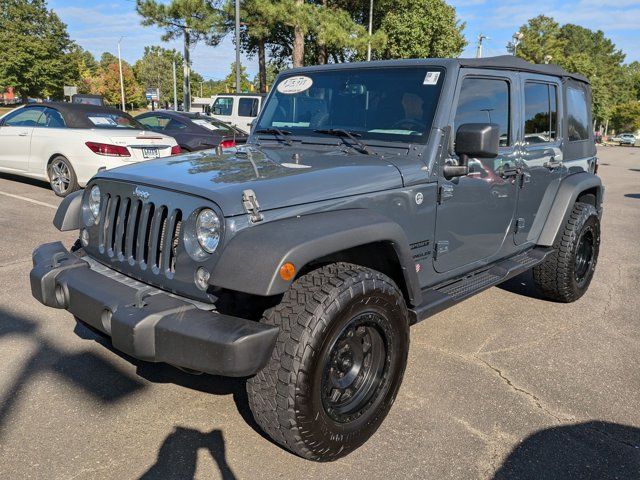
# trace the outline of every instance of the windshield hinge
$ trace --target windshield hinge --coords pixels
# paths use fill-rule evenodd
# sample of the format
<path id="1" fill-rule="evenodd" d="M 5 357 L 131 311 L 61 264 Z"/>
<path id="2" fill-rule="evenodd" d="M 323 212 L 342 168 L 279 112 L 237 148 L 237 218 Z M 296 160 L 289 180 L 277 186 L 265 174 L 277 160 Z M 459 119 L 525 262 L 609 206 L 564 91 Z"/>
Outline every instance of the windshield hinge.
<path id="1" fill-rule="evenodd" d="M 245 211 L 249 216 L 252 223 L 259 222 L 263 220 L 263 216 L 260 212 L 260 207 L 255 193 L 252 189 L 248 189 L 243 191 L 242 197 L 242 201 L 243 207 Z"/>

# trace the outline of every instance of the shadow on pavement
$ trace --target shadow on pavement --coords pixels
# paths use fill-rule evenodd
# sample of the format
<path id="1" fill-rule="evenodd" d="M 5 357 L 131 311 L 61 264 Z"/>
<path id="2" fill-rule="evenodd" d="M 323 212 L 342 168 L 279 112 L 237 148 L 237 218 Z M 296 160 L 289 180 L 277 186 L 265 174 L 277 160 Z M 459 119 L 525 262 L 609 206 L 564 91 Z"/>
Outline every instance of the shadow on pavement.
<path id="1" fill-rule="evenodd" d="M 34 179 L 30 178 L 7 173 L 0 173 L 0 179 L 5 179 L 11 181 L 18 182 L 38 187 L 48 190 L 53 194 L 53 192 L 48 182 L 41 180 Z"/>
<path id="2" fill-rule="evenodd" d="M 498 285 L 496 287 L 519 295 L 527 296 L 531 298 L 547 300 L 540 296 L 535 287 L 532 270 L 528 270 Z"/>
<path id="3" fill-rule="evenodd" d="M 631 168 L 628 170 L 636 172 L 640 172 L 640 169 L 632 168 Z"/>
<path id="4" fill-rule="evenodd" d="M 630 193 L 628 194 L 623 195 L 628 198 L 640 199 L 640 193 Z"/>
<path id="5" fill-rule="evenodd" d="M 140 480 L 151 480 L 194 479 L 196 470 L 198 451 L 202 449 L 207 450 L 218 466 L 221 476 L 225 480 L 237 479 L 226 460 L 225 443 L 221 430 L 213 430 L 207 434 L 194 429 L 182 427 L 176 427 L 172 433 L 165 439 L 158 452 L 156 463 L 149 468 L 140 478 Z"/>
<path id="6" fill-rule="evenodd" d="M 109 337 L 82 322 L 78 321 L 74 330 L 75 334 L 84 339 L 95 341 L 112 352 L 136 366 L 136 373 L 141 377 L 150 382 L 159 384 L 170 383 L 189 389 L 215 395 L 232 395 L 235 405 L 243 419 L 252 429 L 268 441 L 273 442 L 261 429 L 256 422 L 249 408 L 246 390 L 246 378 L 239 378 L 216 376 L 208 374 L 194 375 L 167 364 L 161 363 L 152 363 L 139 360 L 113 348 Z"/>
<path id="7" fill-rule="evenodd" d="M 18 405 L 23 393 L 28 387 L 30 382 L 40 374 L 54 372 L 62 379 L 79 388 L 101 402 L 108 403 L 116 402 L 144 388 L 144 383 L 91 352 L 79 352 L 70 353 L 62 351 L 38 333 L 38 325 L 28 319 L 0 308 L 0 338 L 10 335 L 27 337 L 36 343 L 36 347 L 24 364 L 20 371 L 16 373 L 9 385 L 1 394 L 0 411 L 0 439 L 7 420 L 14 408 Z"/>
<path id="8" fill-rule="evenodd" d="M 596 479 L 600 480 L 613 479 L 640 479 L 640 429 L 620 424 L 596 421 L 579 424 L 555 427 L 540 431 L 528 437 L 513 450 L 494 476 L 494 480 L 534 480 Z"/>

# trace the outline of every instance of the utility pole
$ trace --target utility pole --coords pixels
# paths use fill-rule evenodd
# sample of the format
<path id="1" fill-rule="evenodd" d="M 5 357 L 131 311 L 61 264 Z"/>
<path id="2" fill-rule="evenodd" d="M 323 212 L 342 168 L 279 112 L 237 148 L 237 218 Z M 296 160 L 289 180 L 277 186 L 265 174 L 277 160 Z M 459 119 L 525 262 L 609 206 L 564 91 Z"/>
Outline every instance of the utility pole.
<path id="1" fill-rule="evenodd" d="M 121 102 L 122 110 L 126 112 L 125 99 L 124 86 L 123 81 L 123 77 L 121 57 L 121 41 L 124 37 L 120 37 L 117 44 L 118 46 L 118 51 L 119 73 L 120 82 L 121 96 Z"/>
<path id="2" fill-rule="evenodd" d="M 189 50 L 190 46 L 190 32 L 189 28 L 184 28 L 184 56 L 183 77 L 183 112 L 190 112 L 191 101 L 190 82 L 190 54 Z"/>
<path id="3" fill-rule="evenodd" d="M 367 50 L 367 61 L 371 61 L 371 41 L 372 31 L 373 9 L 373 0 L 370 0 L 369 17 L 368 32 L 369 38 Z"/>
<path id="4" fill-rule="evenodd" d="M 176 68 L 176 63 L 174 59 L 172 63 L 173 71 L 173 95 L 174 111 L 178 111 L 177 94 L 177 89 Z"/>
<path id="5" fill-rule="evenodd" d="M 481 33 L 478 36 L 478 41 L 477 45 L 476 58 L 482 58 L 482 54 L 483 40 L 488 40 L 491 38 Z"/>
<path id="6" fill-rule="evenodd" d="M 235 28 L 236 58 L 235 70 L 236 82 L 236 93 L 241 93 L 241 88 L 240 81 L 241 77 L 240 54 L 240 0 L 235 0 Z"/>
<path id="7" fill-rule="evenodd" d="M 513 41 L 509 44 L 512 46 L 513 50 L 513 55 L 516 56 L 517 52 L 517 48 L 521 41 L 524 36 L 520 31 L 517 32 L 512 35 Z"/>

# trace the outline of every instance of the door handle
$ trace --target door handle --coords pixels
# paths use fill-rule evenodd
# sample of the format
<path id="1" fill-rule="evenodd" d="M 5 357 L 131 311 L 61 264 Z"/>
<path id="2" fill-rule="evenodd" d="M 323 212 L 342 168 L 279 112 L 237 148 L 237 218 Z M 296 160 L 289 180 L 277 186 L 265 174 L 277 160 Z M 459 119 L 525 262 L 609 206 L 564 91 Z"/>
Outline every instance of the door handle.
<path id="1" fill-rule="evenodd" d="M 506 167 L 500 167 L 499 172 L 499 173 L 502 178 L 506 178 L 513 177 L 520 175 L 522 173 L 522 169 L 518 167 L 513 167 L 510 166 Z"/>
<path id="2" fill-rule="evenodd" d="M 18 136 L 26 136 L 28 135 L 28 131 L 22 131 L 24 132 L 20 132 L 19 131 Z"/>
<path id="3" fill-rule="evenodd" d="M 543 164 L 544 167 L 552 170 L 560 167 L 563 165 L 561 161 L 556 161 L 554 156 L 551 156 L 549 160 Z"/>

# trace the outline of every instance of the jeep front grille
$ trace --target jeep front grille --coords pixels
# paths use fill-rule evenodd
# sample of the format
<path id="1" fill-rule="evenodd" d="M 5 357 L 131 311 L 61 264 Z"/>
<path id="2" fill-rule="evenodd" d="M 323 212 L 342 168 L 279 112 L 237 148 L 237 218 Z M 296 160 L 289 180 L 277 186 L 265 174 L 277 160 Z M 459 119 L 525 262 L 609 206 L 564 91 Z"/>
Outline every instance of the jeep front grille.
<path id="1" fill-rule="evenodd" d="M 167 274 L 175 272 L 176 254 L 179 238 L 182 219 L 182 213 L 180 209 L 171 209 L 163 205 L 156 205 L 152 202 L 144 202 L 138 199 L 116 195 L 107 194 L 103 198 L 101 215 L 98 227 L 100 253 L 105 254 L 112 258 L 127 262 L 132 266 L 138 265 L 142 269 L 150 268 L 155 271 Z"/>

